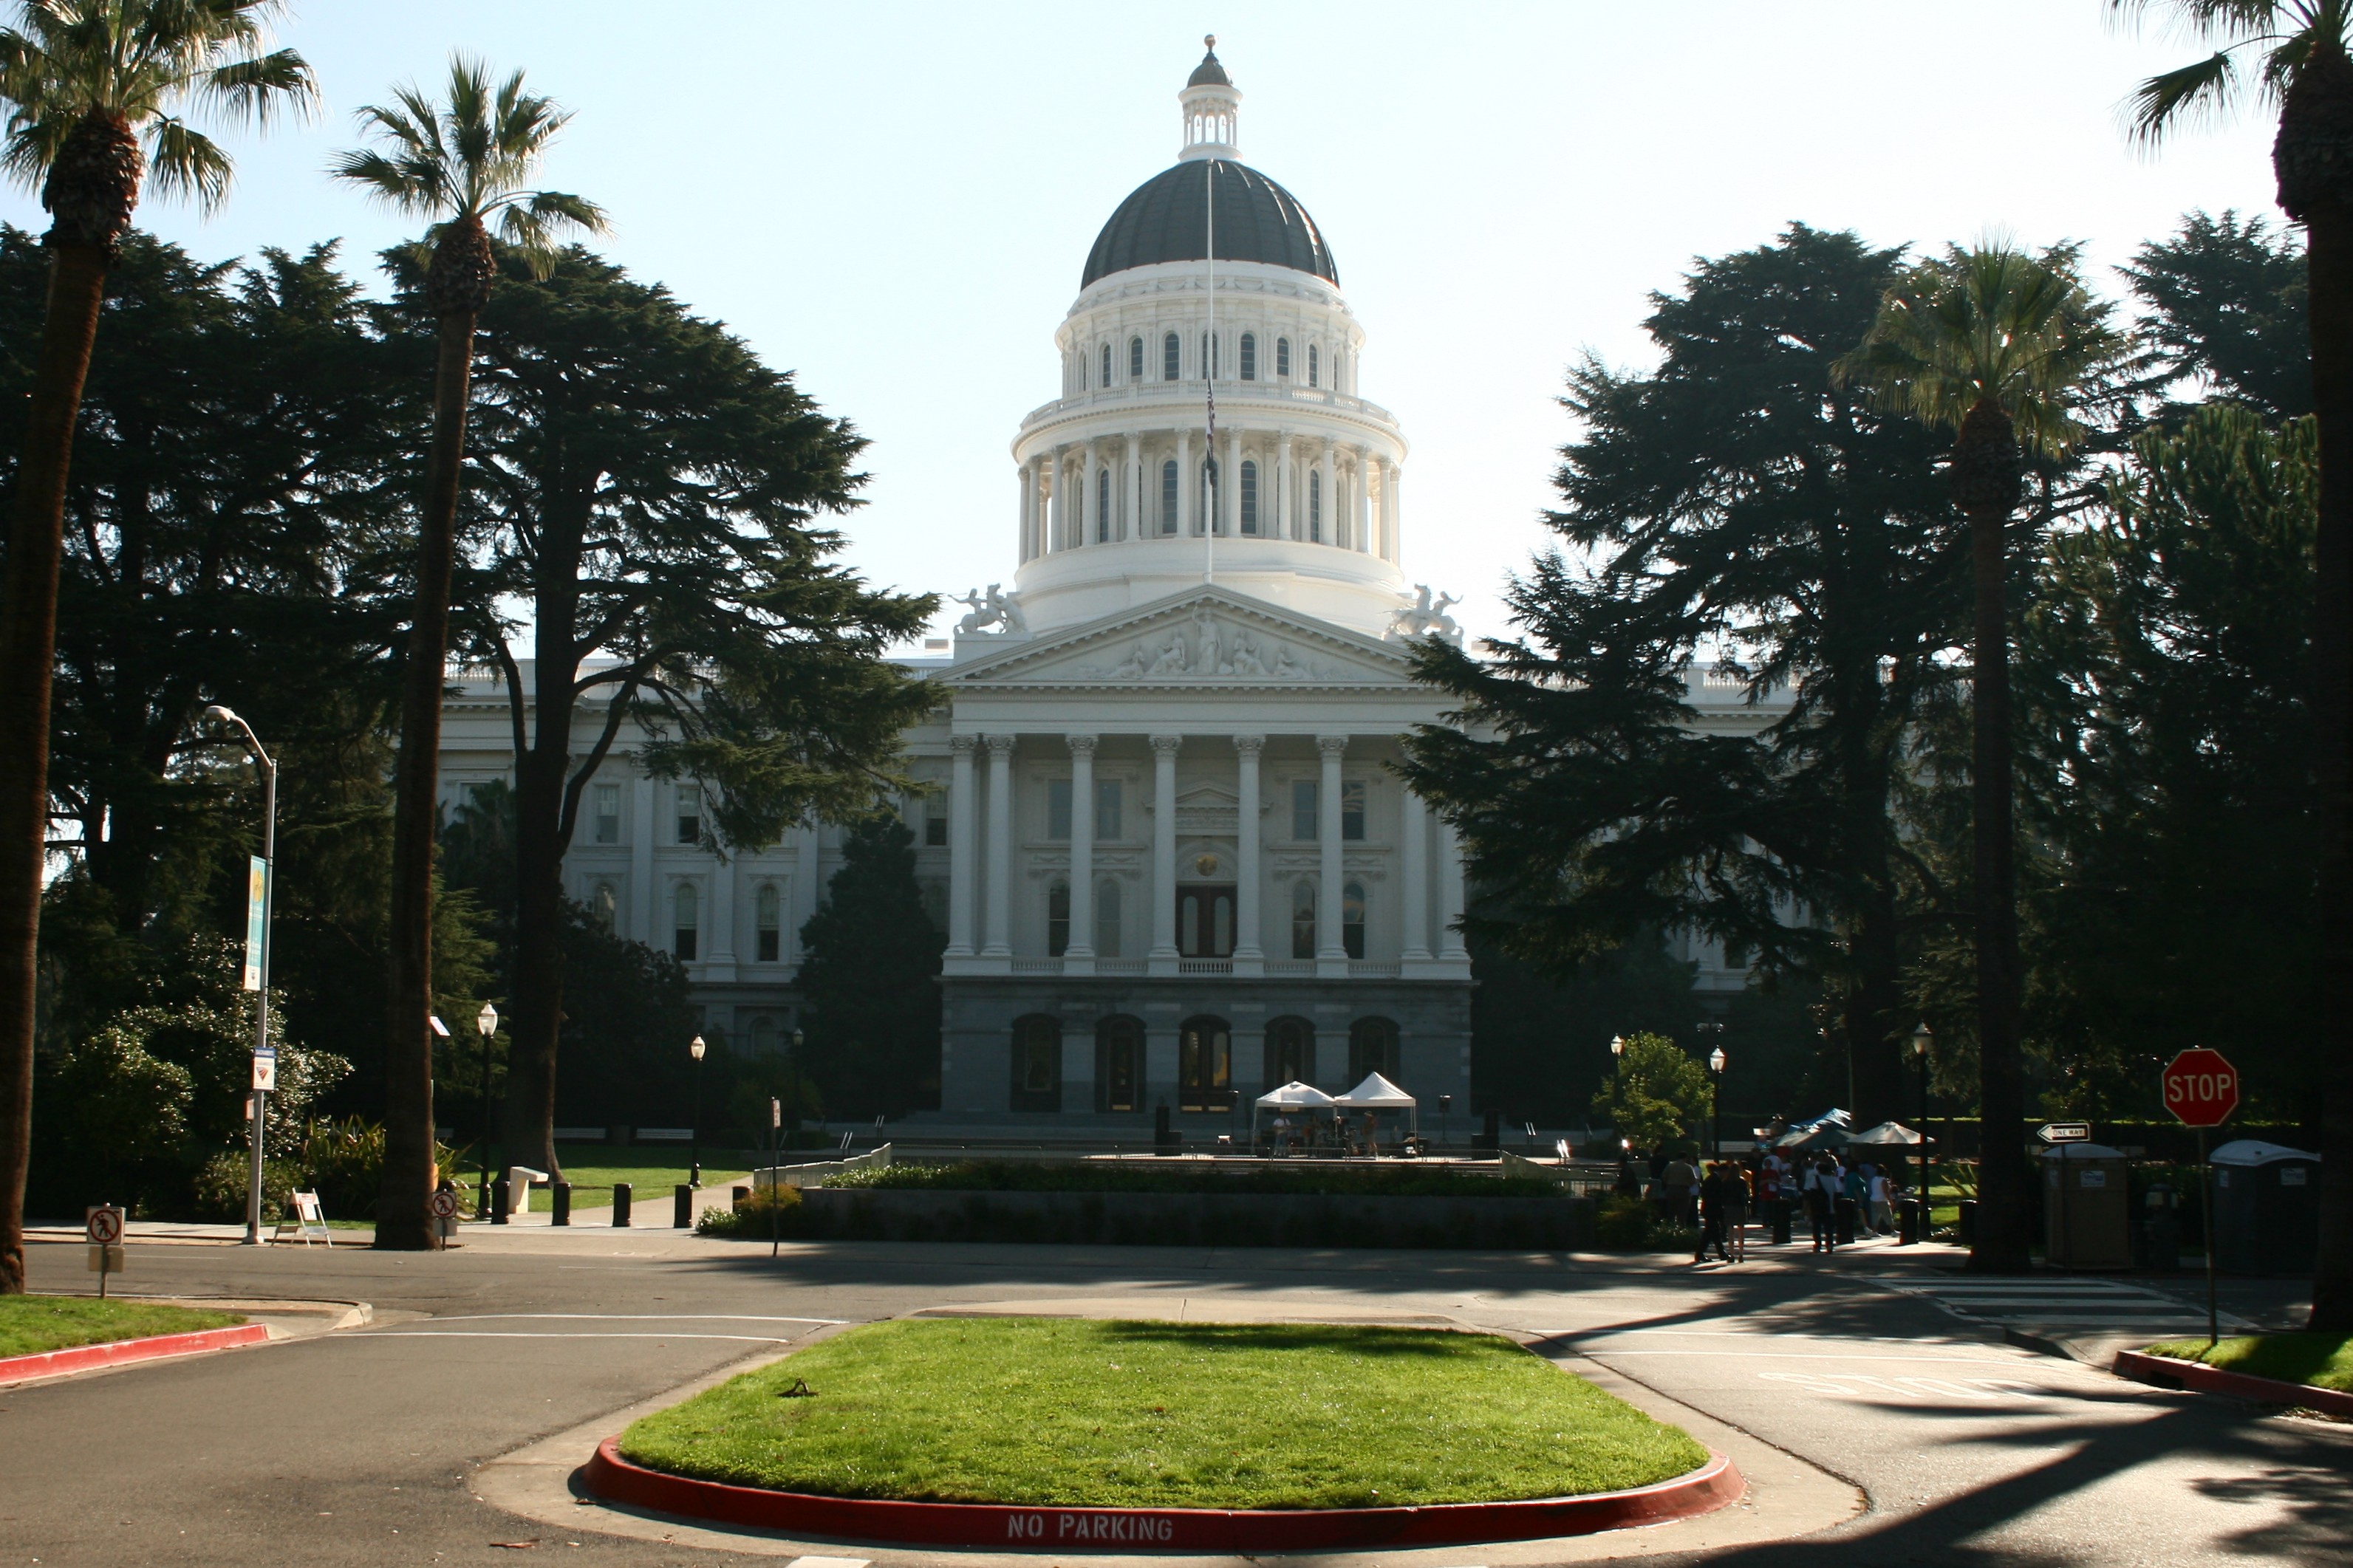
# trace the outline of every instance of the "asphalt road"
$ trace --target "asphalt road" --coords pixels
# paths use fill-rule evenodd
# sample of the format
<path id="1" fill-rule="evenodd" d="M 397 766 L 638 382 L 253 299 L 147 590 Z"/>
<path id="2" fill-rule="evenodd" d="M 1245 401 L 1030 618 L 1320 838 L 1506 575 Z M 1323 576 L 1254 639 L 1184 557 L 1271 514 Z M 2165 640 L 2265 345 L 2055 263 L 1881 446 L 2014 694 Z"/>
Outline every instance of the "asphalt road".
<path id="1" fill-rule="evenodd" d="M 750 1558 L 534 1525 L 477 1500 L 468 1481 L 479 1465 L 836 1322 L 964 1301 L 1131 1295 L 1443 1314 L 1539 1334 L 1849 1480 L 1867 1493 L 1871 1511 L 1833 1531 L 1794 1542 L 1699 1555 L 1675 1552 L 1663 1531 L 1630 1542 L 1669 1563 L 1806 1568 L 1920 1563 L 1990 1568 L 2346 1563 L 2353 1552 L 2353 1428 L 2126 1384 L 2079 1363 L 2019 1349 L 1939 1308 L 1922 1256 L 1867 1250 L 1823 1266 L 1801 1256 L 1704 1273 L 1669 1263 L 1474 1254 L 864 1245 L 791 1247 L 773 1264 L 765 1248 L 659 1232 L 515 1232 L 442 1256 L 135 1244 L 131 1283 L 144 1293 L 366 1300 L 379 1313 L 375 1327 L 259 1349 L 0 1391 L 0 1563 L 309 1565 L 517 1562 L 512 1541 L 584 1563 L 714 1563 Z M 79 1247 L 38 1247 L 32 1261 L 36 1289 L 85 1289 Z M 2242 1287 L 2231 1306 L 2253 1318 L 2277 1300 Z"/>

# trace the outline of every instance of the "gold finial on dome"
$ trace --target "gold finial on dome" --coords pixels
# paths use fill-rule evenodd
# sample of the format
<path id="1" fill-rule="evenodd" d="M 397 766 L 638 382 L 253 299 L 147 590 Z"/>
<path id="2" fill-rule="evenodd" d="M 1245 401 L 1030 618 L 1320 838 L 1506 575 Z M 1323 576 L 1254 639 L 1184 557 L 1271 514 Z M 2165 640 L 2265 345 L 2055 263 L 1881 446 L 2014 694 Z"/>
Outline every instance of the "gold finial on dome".
<path id="1" fill-rule="evenodd" d="M 1214 34 L 1205 35 L 1205 47 L 1208 49 L 1213 51 L 1217 41 Z"/>

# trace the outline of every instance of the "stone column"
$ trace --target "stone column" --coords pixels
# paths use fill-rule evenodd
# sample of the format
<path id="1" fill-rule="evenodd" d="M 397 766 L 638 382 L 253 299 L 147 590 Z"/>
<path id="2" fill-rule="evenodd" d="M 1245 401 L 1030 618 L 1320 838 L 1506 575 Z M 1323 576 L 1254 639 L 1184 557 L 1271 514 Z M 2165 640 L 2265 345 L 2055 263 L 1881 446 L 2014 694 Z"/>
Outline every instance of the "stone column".
<path id="1" fill-rule="evenodd" d="M 1143 515 L 1143 470 L 1139 436 L 1132 433 L 1125 437 L 1125 466 L 1122 481 L 1124 518 L 1120 520 L 1122 528 L 1119 537 L 1131 540 L 1143 537 L 1146 533 Z"/>
<path id="2" fill-rule="evenodd" d="M 1065 737 L 1071 759 L 1071 798 L 1069 867 L 1070 889 L 1069 913 L 1071 929 L 1066 951 L 1067 973 L 1091 972 L 1094 954 L 1092 942 L 1093 922 L 1092 848 L 1094 838 L 1094 793 L 1093 761 L 1098 737 L 1089 734 Z"/>
<path id="3" fill-rule="evenodd" d="M 1151 964 L 1155 973 L 1173 973 L 1178 953 L 1176 937 L 1176 765 L 1182 737 L 1176 735 L 1155 735 L 1149 738 L 1155 759 L 1153 847 L 1153 872 L 1148 897 L 1153 900 Z"/>
<path id="4" fill-rule="evenodd" d="M 735 908 L 735 862 L 733 857 L 720 857 L 714 864 L 711 881 L 710 910 L 707 921 L 709 931 L 706 978 L 715 980 L 733 979 L 736 957 L 734 946 Z"/>
<path id="5" fill-rule="evenodd" d="M 1401 790 L 1402 957 L 1407 963 L 1430 959 L 1428 899 L 1429 820 L 1426 804 L 1418 794 L 1408 788 Z"/>
<path id="6" fill-rule="evenodd" d="M 1225 460 L 1220 470 L 1222 479 L 1219 489 L 1219 531 L 1228 536 L 1239 536 L 1240 530 L 1240 438 L 1238 431 L 1229 429 L 1227 434 Z"/>
<path id="7" fill-rule="evenodd" d="M 1292 492 L 1293 479 L 1293 437 L 1287 430 L 1277 434 L 1272 518 L 1268 531 L 1272 537 L 1287 539 L 1293 536 L 1296 510 Z"/>
<path id="8" fill-rule="evenodd" d="M 1036 554 L 1034 521 L 1036 473 L 1033 464 L 1026 461 L 1019 468 L 1018 532 L 1018 559 L 1025 563 Z"/>
<path id="9" fill-rule="evenodd" d="M 1469 962 L 1462 937 L 1456 925 L 1463 911 L 1465 900 L 1463 863 L 1459 837 L 1453 826 L 1440 819 L 1439 829 L 1440 879 L 1440 959 L 1451 962 Z"/>
<path id="10" fill-rule="evenodd" d="M 1190 452 L 1189 429 L 1181 428 L 1176 432 L 1176 458 L 1178 468 L 1178 508 L 1177 536 L 1184 536 L 1189 533 L 1196 512 L 1196 492 L 1198 478 L 1195 472 Z"/>
<path id="11" fill-rule="evenodd" d="M 1344 875 L 1342 828 L 1342 763 L 1348 741 L 1344 737 L 1324 736 L 1317 740 L 1321 763 L 1318 818 L 1319 879 L 1317 892 L 1317 958 L 1319 973 L 1345 974 L 1346 954 L 1341 933 L 1342 889 Z"/>
<path id="12" fill-rule="evenodd" d="M 951 877 L 947 957 L 969 957 L 975 952 L 974 931 L 976 845 L 973 761 L 977 738 L 967 733 L 951 736 L 950 826 Z M 807 869 L 814 876 L 814 865 Z"/>
<path id="13" fill-rule="evenodd" d="M 1333 447 L 1329 442 L 1322 443 L 1317 464 L 1320 476 L 1320 514 L 1316 525 L 1322 542 L 1337 542 L 1339 536 Z"/>
<path id="14" fill-rule="evenodd" d="M 1260 973 L 1263 958 L 1261 941 L 1261 853 L 1262 828 L 1260 765 L 1264 736 L 1250 734 L 1233 737 L 1239 761 L 1237 844 L 1237 929 L 1233 957 L 1236 974 Z"/>
<path id="15" fill-rule="evenodd" d="M 632 826 L 630 837 L 630 938 L 649 946 L 661 947 L 654 933 L 654 892 L 655 788 L 653 780 L 641 774 L 632 782 Z"/>
<path id="16" fill-rule="evenodd" d="M 1370 491 L 1372 474 L 1372 458 L 1364 447 L 1356 448 L 1356 477 L 1351 500 L 1355 531 L 1351 542 L 1356 552 L 1370 553 L 1376 549 L 1371 531 Z"/>
<path id="17" fill-rule="evenodd" d="M 1052 456 L 1050 521 L 1048 542 L 1048 552 L 1057 552 L 1070 548 L 1069 460 L 1064 451 L 1058 448 Z"/>
<path id="18" fill-rule="evenodd" d="M 1401 516 L 1400 499 L 1401 467 L 1393 460 L 1384 460 L 1382 467 L 1383 535 L 1383 557 L 1394 564 L 1399 561 Z"/>
<path id="19" fill-rule="evenodd" d="M 996 734 L 986 737 L 989 754 L 987 897 L 987 921 L 983 956 L 1009 958 L 1012 816 L 1010 757 L 1016 741 L 1012 735 Z"/>

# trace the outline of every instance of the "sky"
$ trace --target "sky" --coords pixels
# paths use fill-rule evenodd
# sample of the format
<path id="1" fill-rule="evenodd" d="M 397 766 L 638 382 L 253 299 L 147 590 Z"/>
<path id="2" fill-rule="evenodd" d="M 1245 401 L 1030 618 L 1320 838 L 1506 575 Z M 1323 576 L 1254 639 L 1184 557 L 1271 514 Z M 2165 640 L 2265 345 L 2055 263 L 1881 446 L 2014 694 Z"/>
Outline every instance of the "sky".
<path id="1" fill-rule="evenodd" d="M 1096 232 L 1128 192 L 1176 160 L 1180 89 L 1208 32 L 1240 89 L 1240 155 L 1296 194 L 1326 234 L 1366 340 L 1361 390 L 1398 416 L 1409 440 L 1403 542 L 1407 578 L 1464 596 L 1456 616 L 1474 636 L 1504 632 L 1499 591 L 1550 538 L 1540 522 L 1569 421 L 1556 402 L 1567 369 L 1588 352 L 1620 367 L 1648 364 L 1647 303 L 1701 258 L 1762 245 L 1792 220 L 1929 247 L 2000 231 L 2031 246 L 2081 240 L 2097 281 L 2193 208 L 2275 214 L 2263 114 L 2188 132 L 2153 157 L 2128 145 L 2116 109 L 2139 79 L 2203 54 L 2193 41 L 2110 27 L 2105 0 L 1683 0 L 1678 5 L 1279 3 L 1141 6 L 679 0 L 297 0 L 280 35 L 315 66 L 327 103 L 314 124 L 262 137 L 230 132 L 238 178 L 227 209 L 208 218 L 161 200 L 142 205 L 141 225 L 212 261 L 340 237 L 355 269 L 413 226 L 324 176 L 330 156 L 358 142 L 352 111 L 404 81 L 436 82 L 454 49 L 512 68 L 575 113 L 546 163 L 543 183 L 599 202 L 615 223 L 597 248 L 733 330 L 869 437 L 867 503 L 844 521 L 849 562 L 879 584 L 946 594 L 1011 577 L 1017 558 L 1012 439 L 1021 416 L 1059 391 L 1053 340 Z M 8 187 L 0 219 L 46 227 L 35 198 Z"/>

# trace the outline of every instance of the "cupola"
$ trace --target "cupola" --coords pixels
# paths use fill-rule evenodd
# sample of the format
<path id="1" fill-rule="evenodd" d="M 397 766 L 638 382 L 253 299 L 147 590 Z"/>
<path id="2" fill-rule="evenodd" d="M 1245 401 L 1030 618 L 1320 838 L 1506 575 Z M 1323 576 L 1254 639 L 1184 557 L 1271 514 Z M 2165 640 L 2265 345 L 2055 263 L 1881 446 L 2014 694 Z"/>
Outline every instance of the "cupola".
<path id="1" fill-rule="evenodd" d="M 1180 96 L 1184 122 L 1184 143 L 1179 160 L 1231 159 L 1237 155 L 1240 92 L 1231 82 L 1214 52 L 1215 35 L 1204 37 L 1208 51 L 1191 75 Z"/>

